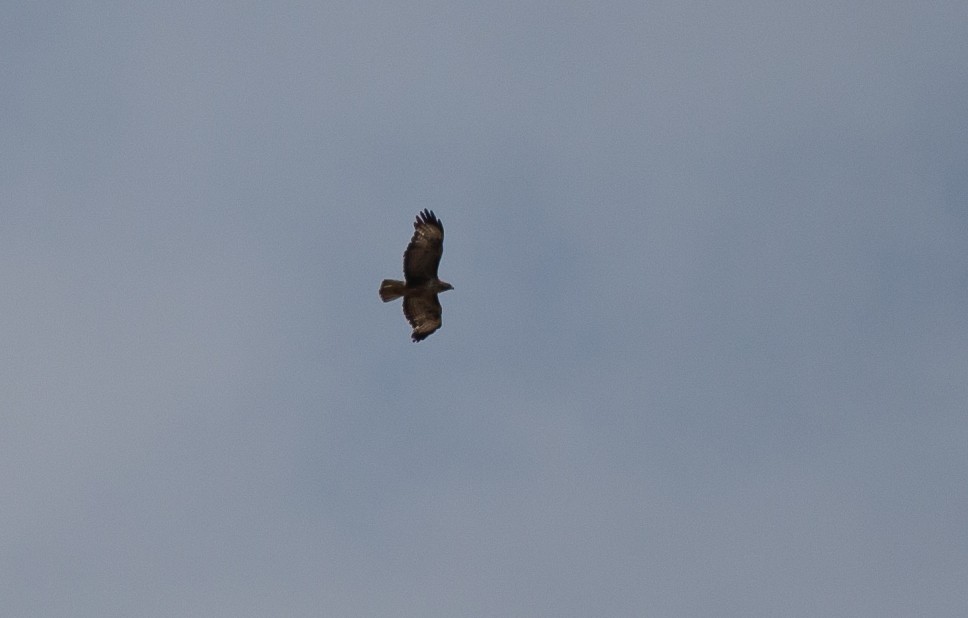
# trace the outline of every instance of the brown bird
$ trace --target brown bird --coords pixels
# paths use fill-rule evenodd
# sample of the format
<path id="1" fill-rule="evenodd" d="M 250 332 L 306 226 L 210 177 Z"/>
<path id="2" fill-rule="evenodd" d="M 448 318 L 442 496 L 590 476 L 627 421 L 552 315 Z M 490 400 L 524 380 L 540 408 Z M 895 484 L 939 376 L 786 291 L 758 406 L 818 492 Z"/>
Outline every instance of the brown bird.
<path id="1" fill-rule="evenodd" d="M 453 289 L 452 285 L 440 280 L 437 275 L 438 267 L 442 256 L 444 231 L 441 221 L 428 209 L 418 214 L 414 224 L 415 232 L 404 254 L 404 269 L 405 281 L 386 279 L 382 281 L 378 294 L 385 303 L 403 297 L 403 312 L 413 329 L 411 337 L 413 342 L 421 341 L 440 328 L 442 308 L 438 300 L 438 293 Z"/>

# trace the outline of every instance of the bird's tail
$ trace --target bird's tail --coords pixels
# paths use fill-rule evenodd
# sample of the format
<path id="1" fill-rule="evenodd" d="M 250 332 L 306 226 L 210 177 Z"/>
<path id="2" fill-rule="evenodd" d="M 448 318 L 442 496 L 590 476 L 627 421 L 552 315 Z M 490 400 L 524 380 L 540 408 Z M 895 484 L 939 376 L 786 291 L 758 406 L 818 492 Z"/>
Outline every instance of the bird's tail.
<path id="1" fill-rule="evenodd" d="M 401 281 L 386 279 L 382 281 L 379 291 L 379 295 L 383 302 L 388 302 L 396 299 L 404 295 L 405 287 L 405 283 Z"/>

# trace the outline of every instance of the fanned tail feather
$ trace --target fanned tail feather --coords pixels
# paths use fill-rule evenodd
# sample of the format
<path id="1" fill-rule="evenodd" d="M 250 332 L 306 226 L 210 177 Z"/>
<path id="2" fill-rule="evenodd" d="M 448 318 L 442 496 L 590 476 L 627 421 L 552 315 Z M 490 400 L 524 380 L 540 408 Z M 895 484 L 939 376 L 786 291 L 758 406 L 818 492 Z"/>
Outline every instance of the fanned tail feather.
<path id="1" fill-rule="evenodd" d="M 386 279 L 382 281 L 379 291 L 379 295 L 383 302 L 388 302 L 396 299 L 404 295 L 405 287 L 405 283 L 401 281 Z"/>

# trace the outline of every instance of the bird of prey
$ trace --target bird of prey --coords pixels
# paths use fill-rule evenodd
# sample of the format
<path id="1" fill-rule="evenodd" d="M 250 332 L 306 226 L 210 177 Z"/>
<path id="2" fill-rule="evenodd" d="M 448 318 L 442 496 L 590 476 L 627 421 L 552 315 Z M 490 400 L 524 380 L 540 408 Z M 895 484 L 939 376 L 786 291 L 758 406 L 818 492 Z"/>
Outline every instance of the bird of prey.
<path id="1" fill-rule="evenodd" d="M 438 300 L 438 294 L 444 291 L 453 290 L 453 286 L 439 279 L 437 273 L 443 250 L 444 229 L 441 222 L 432 211 L 426 209 L 417 215 L 414 225 L 415 232 L 404 254 L 404 269 L 405 281 L 385 279 L 380 285 L 379 296 L 385 303 L 403 296 L 403 312 L 413 329 L 411 336 L 413 342 L 421 341 L 440 328 L 442 308 Z"/>

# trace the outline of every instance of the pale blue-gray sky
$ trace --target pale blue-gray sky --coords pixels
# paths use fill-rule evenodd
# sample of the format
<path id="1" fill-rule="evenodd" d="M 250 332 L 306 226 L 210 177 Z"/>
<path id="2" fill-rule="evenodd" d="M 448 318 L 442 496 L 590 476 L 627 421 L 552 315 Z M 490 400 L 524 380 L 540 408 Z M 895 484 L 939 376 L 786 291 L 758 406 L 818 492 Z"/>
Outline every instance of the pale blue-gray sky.
<path id="1" fill-rule="evenodd" d="M 12 3 L 0 10 L 0 256 L 0 600 L 9 616 L 968 616 L 968 10 L 963 2 L 295 2 L 278 3 Z M 414 345 L 399 307 L 378 302 L 379 279 L 397 275 L 415 213 L 436 210 L 449 234 L 440 274 L 457 288 L 443 295 L 444 328 Z"/>

